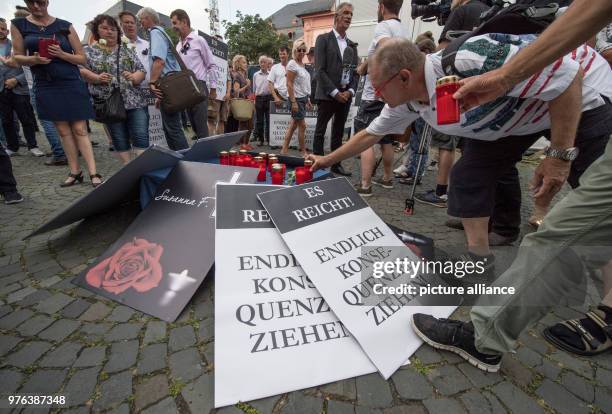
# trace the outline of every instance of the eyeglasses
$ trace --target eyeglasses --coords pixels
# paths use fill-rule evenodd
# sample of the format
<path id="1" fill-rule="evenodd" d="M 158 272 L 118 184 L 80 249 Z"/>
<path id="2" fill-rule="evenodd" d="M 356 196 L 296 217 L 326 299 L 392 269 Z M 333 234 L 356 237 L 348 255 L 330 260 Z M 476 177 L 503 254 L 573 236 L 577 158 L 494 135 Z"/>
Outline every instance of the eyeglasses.
<path id="1" fill-rule="evenodd" d="M 180 51 L 182 54 L 186 55 L 188 50 L 190 49 L 190 45 L 188 42 L 184 44 Z"/>
<path id="2" fill-rule="evenodd" d="M 297 49 L 296 51 L 299 53 L 306 53 L 306 49 Z"/>
<path id="3" fill-rule="evenodd" d="M 398 71 L 398 72 L 388 79 L 379 85 L 379 87 L 374 89 L 375 95 L 377 98 L 381 98 L 383 89 L 396 77 L 399 75 L 400 71 Z"/>

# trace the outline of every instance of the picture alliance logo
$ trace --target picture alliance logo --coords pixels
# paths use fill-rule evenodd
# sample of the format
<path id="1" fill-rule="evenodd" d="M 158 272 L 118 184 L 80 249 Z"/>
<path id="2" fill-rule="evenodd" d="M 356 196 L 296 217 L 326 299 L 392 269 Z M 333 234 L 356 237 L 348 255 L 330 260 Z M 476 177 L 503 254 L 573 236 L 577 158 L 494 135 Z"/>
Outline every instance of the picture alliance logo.
<path id="1" fill-rule="evenodd" d="M 411 278 L 415 278 L 419 275 L 446 275 L 453 276 L 460 279 L 466 276 L 475 275 L 480 275 L 485 274 L 487 259 L 475 261 L 471 260 L 459 261 L 439 261 L 413 260 L 406 258 L 398 258 L 392 261 L 378 261 L 373 263 L 373 278 L 380 278 L 390 275 L 405 274 Z"/>

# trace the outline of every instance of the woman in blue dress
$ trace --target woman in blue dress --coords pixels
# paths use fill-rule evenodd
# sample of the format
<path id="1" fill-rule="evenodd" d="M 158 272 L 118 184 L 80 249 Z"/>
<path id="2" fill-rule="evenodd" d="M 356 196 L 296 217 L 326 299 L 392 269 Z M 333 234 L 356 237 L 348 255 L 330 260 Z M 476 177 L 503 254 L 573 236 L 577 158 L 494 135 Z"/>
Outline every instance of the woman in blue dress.
<path id="1" fill-rule="evenodd" d="M 12 20 L 11 33 L 16 61 L 21 65 L 30 66 L 33 74 L 37 108 L 40 119 L 53 121 L 60 135 L 70 169 L 69 177 L 60 186 L 65 187 L 83 182 L 83 175 L 78 162 L 79 151 L 87 166 L 92 185 L 96 187 L 102 183 L 101 177 L 96 170 L 96 165 L 86 126 L 86 119 L 95 118 L 88 90 L 80 75 L 78 65 L 86 65 L 86 57 L 77 34 L 71 23 L 47 14 L 48 0 L 25 0 L 31 16 Z M 40 38 L 53 38 L 60 44 L 47 46 L 49 58 L 40 56 L 38 48 Z"/>

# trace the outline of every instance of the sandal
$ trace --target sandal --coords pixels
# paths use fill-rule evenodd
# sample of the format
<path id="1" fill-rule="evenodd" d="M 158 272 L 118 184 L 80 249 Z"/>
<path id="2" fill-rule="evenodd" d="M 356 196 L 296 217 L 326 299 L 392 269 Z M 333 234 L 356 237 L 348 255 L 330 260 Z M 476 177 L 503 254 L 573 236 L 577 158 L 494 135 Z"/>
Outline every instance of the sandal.
<path id="1" fill-rule="evenodd" d="M 68 180 L 60 184 L 60 187 L 69 187 L 74 185 L 78 183 L 82 183 L 83 181 L 83 176 L 82 171 L 79 172 L 75 174 L 71 173 L 69 173 L 68 178 Z M 73 179 L 69 181 L 68 182 L 69 179 Z"/>
<path id="2" fill-rule="evenodd" d="M 585 320 L 574 319 L 560 322 L 553 326 L 544 329 L 543 335 L 546 340 L 558 348 L 570 353 L 583 356 L 592 356 L 604 353 L 612 349 L 612 325 L 606 322 L 606 312 L 600 307 L 586 313 L 587 321 L 592 322 L 591 326 L 596 326 L 589 331 L 583 324 Z M 582 343 L 583 349 L 580 348 L 566 341 L 562 334 L 564 330 L 570 333 L 575 334 Z M 600 332 L 592 332 L 599 327 Z"/>
<path id="3" fill-rule="evenodd" d="M 90 175 L 91 183 L 94 188 L 95 188 L 102 184 L 102 176 L 96 173 L 97 174 L 94 174 Z M 97 178 L 101 181 L 97 183 L 95 183 L 93 182 L 94 178 Z"/>

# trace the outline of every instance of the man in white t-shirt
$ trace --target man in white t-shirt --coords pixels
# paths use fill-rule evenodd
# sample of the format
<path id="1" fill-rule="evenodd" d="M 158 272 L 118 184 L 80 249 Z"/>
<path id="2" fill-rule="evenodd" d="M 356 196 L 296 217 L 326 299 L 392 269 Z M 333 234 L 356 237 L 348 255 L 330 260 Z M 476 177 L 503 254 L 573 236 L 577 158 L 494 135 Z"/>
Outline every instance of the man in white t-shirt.
<path id="1" fill-rule="evenodd" d="M 369 148 L 361 153 L 361 185 L 357 191 L 363 197 L 372 196 L 372 183 L 388 189 L 393 188 L 392 171 L 394 152 L 391 139 L 385 135 L 380 141 L 382 152 L 384 172 L 382 179 L 372 179 L 373 170 L 375 165 L 375 156 L 373 148 Z M 400 22 L 399 15 L 403 0 L 378 0 L 378 23 L 375 28 L 374 36 L 368 50 L 368 59 L 373 55 L 377 47 L 392 38 L 408 38 L 407 27 Z M 384 102 L 376 96 L 369 77 L 366 75 L 360 106 L 354 120 L 354 132 L 357 133 L 367 127 L 380 113 L 384 106 Z M 367 61 L 360 65 L 360 70 L 367 71 Z"/>
<path id="2" fill-rule="evenodd" d="M 278 51 L 280 60 L 280 62 L 272 66 L 268 78 L 269 91 L 276 106 L 279 107 L 283 101 L 287 99 L 286 73 L 286 69 L 289 59 L 289 49 L 285 46 L 281 46 Z"/>
<path id="3" fill-rule="evenodd" d="M 375 90 L 387 103 L 379 117 L 338 150 L 324 157 L 314 157 L 315 169 L 329 166 L 360 152 L 377 142 L 384 135 L 403 132 L 418 116 L 442 133 L 467 137 L 463 155 L 451 170 L 448 215 L 461 218 L 466 232 L 469 254 L 474 260 L 487 260 L 488 268 L 492 269 L 494 259 L 489 250 L 488 235 L 489 218 L 494 211 L 504 210 L 504 214 L 518 215 L 519 224 L 521 193 L 519 178 L 509 175 L 526 150 L 543 134 L 550 132 L 551 147 L 546 151 L 546 157 L 537 168 L 531 182 L 535 199 L 546 200 L 552 198 L 567 180 L 572 187 L 578 186 L 578 178 L 594 160 L 603 154 L 612 129 L 610 121 L 612 114 L 612 72 L 608 64 L 597 52 L 585 45 L 577 49 L 508 91 L 506 95 L 493 102 L 472 109 L 462 114 L 459 123 L 443 125 L 437 124 L 436 80 L 446 75 L 441 64 L 441 52 L 425 56 L 409 40 L 391 39 L 377 49 L 370 64 L 369 73 Z M 470 38 L 458 50 L 455 61 L 456 72 L 464 78 L 499 68 L 535 39 L 534 35 L 487 34 Z"/>

